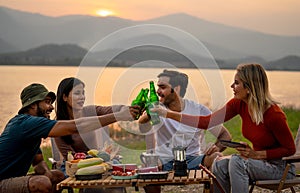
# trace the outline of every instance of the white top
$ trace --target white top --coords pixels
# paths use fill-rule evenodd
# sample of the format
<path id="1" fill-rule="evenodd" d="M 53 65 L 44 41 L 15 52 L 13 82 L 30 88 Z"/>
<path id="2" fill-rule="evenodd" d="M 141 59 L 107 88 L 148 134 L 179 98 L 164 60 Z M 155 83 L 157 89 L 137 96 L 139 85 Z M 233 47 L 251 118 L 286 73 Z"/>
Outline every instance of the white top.
<path id="1" fill-rule="evenodd" d="M 186 155 L 197 156 L 204 153 L 203 152 L 205 149 L 206 144 L 204 134 L 204 130 L 192 127 L 186 125 L 171 119 L 161 117 L 162 124 L 154 126 L 156 143 L 155 144 L 155 153 L 160 156 L 164 164 L 174 158 L 172 151 L 172 147 L 179 146 L 187 147 L 186 151 Z M 200 115 L 207 115 L 212 112 L 206 107 L 191 100 L 183 99 L 185 104 L 184 109 L 181 113 L 185 114 Z M 219 129 L 219 127 L 209 129 L 217 138 L 216 133 L 220 132 L 212 132 L 211 130 Z"/>

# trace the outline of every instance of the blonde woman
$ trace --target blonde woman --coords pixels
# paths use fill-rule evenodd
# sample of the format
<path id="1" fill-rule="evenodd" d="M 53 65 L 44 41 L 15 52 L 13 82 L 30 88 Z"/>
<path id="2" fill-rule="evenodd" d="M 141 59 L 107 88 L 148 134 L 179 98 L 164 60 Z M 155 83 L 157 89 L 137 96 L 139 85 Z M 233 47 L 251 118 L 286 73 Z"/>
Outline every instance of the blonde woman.
<path id="1" fill-rule="evenodd" d="M 197 116 L 182 114 L 161 108 L 153 109 L 161 115 L 175 120 L 188 125 L 202 129 L 206 129 L 217 125 L 227 121 L 238 115 L 242 118 L 242 135 L 252 143 L 252 147 L 243 141 L 246 147 L 235 148 L 240 152 L 226 159 L 221 159 L 215 162 L 213 166 L 213 172 L 226 192 L 239 193 L 247 193 L 249 184 L 252 180 L 275 179 L 279 179 L 283 172 L 286 164 L 281 158 L 287 156 L 293 155 L 296 150 L 292 134 L 287 124 L 286 117 L 284 113 L 272 98 L 269 90 L 268 79 L 264 68 L 259 64 L 241 64 L 237 66 L 233 84 L 230 86 L 233 89 L 234 97 L 222 108 L 208 116 Z M 293 178 L 295 175 L 295 170 L 292 166 L 287 178 Z M 215 192 L 219 192 L 219 188 L 215 187 Z"/>

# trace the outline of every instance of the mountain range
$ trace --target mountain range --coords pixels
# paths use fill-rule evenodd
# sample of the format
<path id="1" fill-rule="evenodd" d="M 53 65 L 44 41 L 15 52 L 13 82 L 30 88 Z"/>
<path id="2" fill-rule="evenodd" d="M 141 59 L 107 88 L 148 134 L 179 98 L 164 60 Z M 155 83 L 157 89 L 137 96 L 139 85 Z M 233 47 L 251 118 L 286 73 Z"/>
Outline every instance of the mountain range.
<path id="1" fill-rule="evenodd" d="M 283 36 L 268 34 L 250 30 L 229 26 L 223 24 L 207 21 L 203 19 L 183 13 L 174 14 L 148 20 L 140 21 L 136 21 L 114 17 L 98 17 L 82 15 L 73 15 L 58 17 L 51 17 L 38 14 L 20 11 L 0 6 L 0 22 L 1 26 L 0 35 L 0 59 L 4 57 L 12 57 L 15 53 L 20 57 L 21 55 L 42 47 L 46 45 L 59 45 L 65 49 L 71 49 L 66 45 L 76 45 L 78 49 L 89 50 L 100 40 L 114 32 L 123 28 L 143 24 L 155 24 L 166 25 L 177 28 L 190 34 L 203 43 L 215 59 L 221 63 L 238 62 L 247 60 L 259 62 L 273 61 L 278 65 L 275 61 L 281 60 L 281 62 L 288 60 L 293 62 L 297 61 L 300 56 L 300 36 Z M 80 58 L 75 55 L 67 57 L 71 60 Z M 130 38 L 122 41 L 130 41 Z"/>

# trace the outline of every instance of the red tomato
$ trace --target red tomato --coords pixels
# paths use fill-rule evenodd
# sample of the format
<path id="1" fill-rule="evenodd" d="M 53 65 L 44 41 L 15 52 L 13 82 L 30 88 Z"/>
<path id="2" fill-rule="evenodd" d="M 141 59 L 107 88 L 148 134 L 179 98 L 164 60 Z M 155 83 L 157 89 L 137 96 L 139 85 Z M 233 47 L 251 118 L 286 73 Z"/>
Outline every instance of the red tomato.
<path id="1" fill-rule="evenodd" d="M 85 159 L 86 158 L 86 154 L 82 152 L 77 152 L 79 153 L 75 153 L 74 158 L 77 159 Z"/>
<path id="2" fill-rule="evenodd" d="M 112 171 L 112 175 L 117 175 L 117 171 Z"/>

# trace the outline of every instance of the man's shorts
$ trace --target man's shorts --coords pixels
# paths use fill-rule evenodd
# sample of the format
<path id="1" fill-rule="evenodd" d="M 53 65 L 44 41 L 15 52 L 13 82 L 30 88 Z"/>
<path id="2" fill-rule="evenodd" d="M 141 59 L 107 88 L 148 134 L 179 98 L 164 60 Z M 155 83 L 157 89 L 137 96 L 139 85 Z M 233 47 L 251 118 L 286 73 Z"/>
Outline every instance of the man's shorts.
<path id="1" fill-rule="evenodd" d="M 18 177 L 6 179 L 0 181 L 0 193 L 30 193 L 28 185 L 29 184 L 29 180 L 31 176 L 21 176 L 23 177 Z"/>
<path id="2" fill-rule="evenodd" d="M 187 165 L 187 169 L 191 170 L 192 169 L 200 169 L 199 165 L 202 164 L 203 166 L 203 163 L 205 155 L 201 155 L 197 156 L 186 156 Z M 163 164 L 163 170 L 165 171 L 169 171 L 173 169 L 174 160 L 172 160 L 168 162 Z"/>

